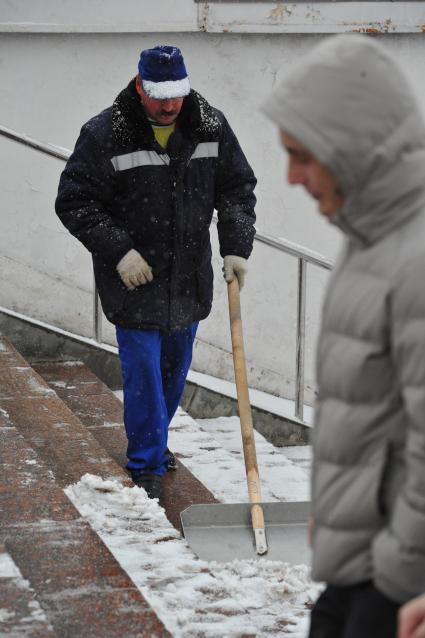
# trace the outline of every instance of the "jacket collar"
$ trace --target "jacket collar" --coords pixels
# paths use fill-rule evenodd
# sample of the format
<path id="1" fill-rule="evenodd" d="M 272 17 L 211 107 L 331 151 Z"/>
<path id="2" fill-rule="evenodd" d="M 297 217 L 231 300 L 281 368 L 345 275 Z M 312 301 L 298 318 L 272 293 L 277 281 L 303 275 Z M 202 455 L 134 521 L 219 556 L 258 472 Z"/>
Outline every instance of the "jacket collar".
<path id="1" fill-rule="evenodd" d="M 115 142 L 124 146 L 136 144 L 141 147 L 154 148 L 155 140 L 151 125 L 140 102 L 135 86 L 135 79 L 132 79 L 129 84 L 117 97 L 112 106 L 112 125 Z M 178 119 L 179 128 L 184 136 L 195 142 L 217 140 L 220 130 L 220 123 L 214 110 L 208 102 L 196 91 L 192 90 L 184 100 L 182 109 Z"/>

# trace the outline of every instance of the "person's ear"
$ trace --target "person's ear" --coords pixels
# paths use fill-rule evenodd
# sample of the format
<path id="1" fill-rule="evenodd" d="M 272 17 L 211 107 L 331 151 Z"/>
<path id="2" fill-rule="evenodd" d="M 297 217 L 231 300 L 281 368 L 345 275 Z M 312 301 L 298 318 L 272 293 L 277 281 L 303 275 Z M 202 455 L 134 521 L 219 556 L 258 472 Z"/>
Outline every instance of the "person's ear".
<path id="1" fill-rule="evenodd" d="M 136 77 L 136 90 L 142 100 L 143 97 L 143 89 L 140 75 L 138 74 Z"/>

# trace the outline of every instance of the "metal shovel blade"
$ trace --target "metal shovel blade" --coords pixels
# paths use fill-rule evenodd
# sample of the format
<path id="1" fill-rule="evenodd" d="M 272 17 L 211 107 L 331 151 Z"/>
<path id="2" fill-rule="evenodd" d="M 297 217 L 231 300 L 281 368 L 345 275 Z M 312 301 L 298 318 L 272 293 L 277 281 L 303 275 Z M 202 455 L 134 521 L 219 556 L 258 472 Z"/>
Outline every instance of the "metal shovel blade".
<path id="1" fill-rule="evenodd" d="M 256 551 L 251 519 L 251 503 L 200 505 L 192 505 L 181 513 L 181 518 L 184 535 L 190 547 L 204 561 L 230 562 L 235 559 L 250 559 L 275 560 L 296 564 L 308 564 L 310 560 L 308 544 L 308 527 L 307 523 L 310 512 L 310 502 L 277 502 L 275 503 L 261 503 L 264 513 L 268 552 L 260 556 Z"/>

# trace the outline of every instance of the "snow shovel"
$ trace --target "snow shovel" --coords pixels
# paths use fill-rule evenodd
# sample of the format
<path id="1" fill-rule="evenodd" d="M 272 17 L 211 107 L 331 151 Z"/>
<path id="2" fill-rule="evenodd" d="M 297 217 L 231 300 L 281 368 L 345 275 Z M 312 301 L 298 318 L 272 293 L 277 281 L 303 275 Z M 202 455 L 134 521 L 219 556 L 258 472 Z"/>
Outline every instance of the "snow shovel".
<path id="1" fill-rule="evenodd" d="M 311 505 L 307 502 L 288 502 L 262 503 L 251 410 L 249 399 L 243 338 L 239 291 L 239 286 L 236 276 L 228 286 L 228 294 L 232 344 L 236 386 L 249 499 L 249 503 L 233 504 L 192 505 L 181 513 L 183 531 L 188 544 L 201 559 L 209 561 L 227 562 L 236 559 L 263 558 L 293 563 L 305 563 L 309 561 L 309 551 L 307 545 L 307 522 Z"/>

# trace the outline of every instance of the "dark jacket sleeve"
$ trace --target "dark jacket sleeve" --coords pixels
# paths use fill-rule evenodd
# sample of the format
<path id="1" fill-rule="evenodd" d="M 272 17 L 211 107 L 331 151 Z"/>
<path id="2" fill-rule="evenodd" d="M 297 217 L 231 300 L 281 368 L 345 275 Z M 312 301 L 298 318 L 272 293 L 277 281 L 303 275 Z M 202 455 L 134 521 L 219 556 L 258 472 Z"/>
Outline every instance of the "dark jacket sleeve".
<path id="1" fill-rule="evenodd" d="M 133 247 L 133 242 L 125 229 L 121 228 L 108 211 L 108 204 L 113 198 L 115 190 L 115 178 L 112 164 L 106 155 L 105 149 L 101 148 L 92 132 L 85 125 L 82 129 L 74 150 L 66 165 L 60 179 L 59 190 L 55 205 L 57 215 L 65 226 L 93 255 L 101 257 L 105 262 L 111 262 L 115 264 Z"/>
<path id="2" fill-rule="evenodd" d="M 218 231 L 221 256 L 234 255 L 248 258 L 251 254 L 255 232 L 254 224 L 256 219 L 254 210 L 256 198 L 253 192 L 257 182 L 254 174 L 241 148 L 235 135 L 225 117 L 221 114 L 220 119 L 222 123 L 222 133 L 219 148 L 218 166 L 215 195 L 215 206 L 218 216 Z"/>

